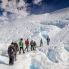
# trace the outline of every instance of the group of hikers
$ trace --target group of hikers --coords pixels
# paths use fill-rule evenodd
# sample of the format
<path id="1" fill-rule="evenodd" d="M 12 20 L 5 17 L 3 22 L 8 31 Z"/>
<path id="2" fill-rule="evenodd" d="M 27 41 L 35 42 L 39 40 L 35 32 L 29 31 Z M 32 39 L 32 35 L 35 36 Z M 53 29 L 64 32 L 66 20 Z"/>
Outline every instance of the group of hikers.
<path id="1" fill-rule="evenodd" d="M 13 62 L 17 60 L 16 56 L 17 58 L 17 53 L 18 51 L 20 55 L 22 50 L 23 53 L 25 53 L 25 51 L 29 52 L 29 45 L 31 47 L 31 51 L 35 51 L 36 49 L 36 45 L 37 47 L 36 41 L 31 40 L 30 42 L 27 38 L 25 41 L 25 43 L 23 39 L 24 38 L 20 38 L 19 42 L 17 44 L 16 40 L 15 42 L 11 42 L 11 43 L 8 48 L 9 61 L 9 65 L 13 65 L 15 63 Z M 41 38 L 40 43 L 40 47 L 43 46 L 43 42 Z M 49 45 L 49 43 L 50 39 L 48 37 L 47 41 L 47 45 Z M 24 43 L 25 45 L 26 47 L 24 49 Z"/>

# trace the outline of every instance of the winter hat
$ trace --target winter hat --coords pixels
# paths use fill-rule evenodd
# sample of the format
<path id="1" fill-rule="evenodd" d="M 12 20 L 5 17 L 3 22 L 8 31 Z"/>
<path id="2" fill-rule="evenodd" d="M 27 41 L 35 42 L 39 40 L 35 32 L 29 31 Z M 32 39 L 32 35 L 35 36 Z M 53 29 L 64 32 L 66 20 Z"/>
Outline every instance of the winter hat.
<path id="1" fill-rule="evenodd" d="M 23 40 L 23 38 L 20 38 L 20 40 Z"/>

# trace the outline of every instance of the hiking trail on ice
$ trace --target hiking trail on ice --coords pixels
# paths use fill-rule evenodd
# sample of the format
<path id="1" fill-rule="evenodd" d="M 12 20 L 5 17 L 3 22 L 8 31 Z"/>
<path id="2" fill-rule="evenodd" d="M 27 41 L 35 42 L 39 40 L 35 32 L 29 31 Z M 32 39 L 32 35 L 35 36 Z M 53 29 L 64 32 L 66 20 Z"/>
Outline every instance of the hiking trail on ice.
<path id="1" fill-rule="evenodd" d="M 23 54 L 17 55 L 17 62 L 16 60 L 13 66 L 8 64 L 9 61 L 8 56 L 2 56 L 1 54 L 0 59 L 1 57 L 0 62 L 0 68 L 3 69 L 3 68 L 6 69 L 31 69 L 33 67 L 31 65 L 33 64 L 31 64 L 35 59 L 37 56 L 39 60 L 40 61 L 41 57 L 41 53 L 36 51 L 32 51 L 34 52 L 30 52 Z M 1 59 L 2 59 L 2 60 L 1 61 Z M 39 58 L 40 58 L 40 59 L 39 59 Z"/>

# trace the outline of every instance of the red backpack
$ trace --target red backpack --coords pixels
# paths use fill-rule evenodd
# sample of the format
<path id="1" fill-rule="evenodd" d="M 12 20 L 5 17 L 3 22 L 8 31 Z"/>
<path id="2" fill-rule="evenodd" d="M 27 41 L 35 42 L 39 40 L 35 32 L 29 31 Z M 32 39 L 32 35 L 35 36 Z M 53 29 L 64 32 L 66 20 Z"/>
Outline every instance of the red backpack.
<path id="1" fill-rule="evenodd" d="M 27 39 L 25 42 L 26 45 L 29 45 L 29 41 Z"/>

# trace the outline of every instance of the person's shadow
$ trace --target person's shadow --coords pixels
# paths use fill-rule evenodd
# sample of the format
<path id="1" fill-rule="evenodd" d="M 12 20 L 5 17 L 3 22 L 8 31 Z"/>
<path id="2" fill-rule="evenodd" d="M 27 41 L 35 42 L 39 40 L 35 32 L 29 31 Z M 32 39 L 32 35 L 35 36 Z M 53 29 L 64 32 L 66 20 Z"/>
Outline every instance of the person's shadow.
<path id="1" fill-rule="evenodd" d="M 7 57 L 9 56 L 5 54 L 1 54 L 1 56 Z"/>
<path id="2" fill-rule="evenodd" d="M 0 60 L 0 64 L 8 65 L 8 63 L 4 63 L 6 62 Z"/>
<path id="3" fill-rule="evenodd" d="M 4 61 L 5 60 L 0 60 L 0 64 L 8 65 L 9 64 Z M 0 55 L 7 58 L 8 58 L 8 55 L 2 54 Z"/>

